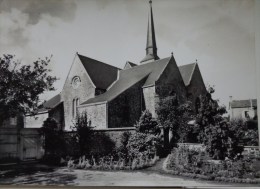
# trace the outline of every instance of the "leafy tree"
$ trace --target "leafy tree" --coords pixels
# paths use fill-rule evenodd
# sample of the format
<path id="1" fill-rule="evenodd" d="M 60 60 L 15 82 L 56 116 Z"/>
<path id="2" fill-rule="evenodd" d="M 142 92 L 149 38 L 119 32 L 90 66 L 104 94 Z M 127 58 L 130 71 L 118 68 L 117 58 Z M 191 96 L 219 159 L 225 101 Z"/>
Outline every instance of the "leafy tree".
<path id="1" fill-rule="evenodd" d="M 145 133 L 160 134 L 160 129 L 158 125 L 158 123 L 156 119 L 152 117 L 152 115 L 149 110 L 144 110 L 139 120 L 136 124 L 135 126 L 137 131 L 138 132 Z"/>
<path id="2" fill-rule="evenodd" d="M 31 113 L 38 109 L 39 103 L 39 95 L 48 90 L 54 90 L 53 83 L 58 79 L 49 75 L 51 71 L 47 67 L 50 62 L 50 58 L 40 59 L 34 62 L 32 66 L 30 65 L 21 65 L 18 61 L 14 60 L 14 55 L 3 55 L 3 57 L 0 57 L 0 126 L 6 118 L 18 115 L 19 114 Z"/>
<path id="3" fill-rule="evenodd" d="M 237 137 L 234 133 L 229 127 L 229 123 L 223 116 L 226 112 L 225 107 L 218 105 L 218 101 L 212 99 L 212 95 L 215 91 L 213 87 L 209 87 L 208 92 L 205 96 L 200 96 L 200 106 L 198 110 L 198 114 L 196 116 L 196 125 L 200 132 L 198 137 L 199 141 L 205 144 L 206 148 L 210 155 L 214 159 L 223 159 L 226 157 L 233 157 L 238 151 L 238 141 Z"/>
<path id="4" fill-rule="evenodd" d="M 165 97 L 161 99 L 160 98 L 159 104 L 156 110 L 157 116 L 158 114 L 158 119 L 159 123 L 163 126 L 165 134 L 170 133 L 168 134 L 172 137 L 169 137 L 169 144 L 166 141 L 166 146 L 170 144 L 170 148 L 181 139 L 183 141 L 187 133 L 186 131 L 185 131 L 188 127 L 187 123 L 193 119 L 191 106 L 190 102 L 188 102 L 181 104 L 178 99 L 176 94 L 173 94 L 173 95 Z"/>
<path id="5" fill-rule="evenodd" d="M 40 131 L 41 135 L 45 136 L 44 137 L 44 141 L 45 157 L 47 157 L 48 160 L 51 156 L 52 160 L 56 158 L 55 162 L 56 161 L 59 161 L 62 156 L 64 155 L 65 149 L 65 142 L 64 135 L 63 131 L 59 128 L 57 123 L 55 119 L 51 118 L 47 118 L 43 123 L 43 125 Z"/>
<path id="6" fill-rule="evenodd" d="M 76 118 L 75 123 L 72 129 L 75 131 L 74 140 L 76 141 L 78 150 L 79 150 L 79 155 L 85 155 L 89 153 L 90 152 L 91 142 L 92 139 L 94 134 L 93 127 L 91 127 L 91 123 L 89 119 L 88 118 L 86 111 L 85 113 L 79 114 L 77 114 Z"/>

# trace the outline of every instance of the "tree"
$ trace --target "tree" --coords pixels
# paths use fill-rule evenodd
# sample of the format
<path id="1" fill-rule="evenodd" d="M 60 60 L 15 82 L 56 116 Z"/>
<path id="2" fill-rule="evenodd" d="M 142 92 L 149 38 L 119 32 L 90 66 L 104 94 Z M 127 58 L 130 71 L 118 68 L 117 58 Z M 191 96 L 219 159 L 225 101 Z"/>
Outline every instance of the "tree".
<path id="1" fill-rule="evenodd" d="M 47 163 L 58 163 L 61 157 L 64 156 L 65 152 L 65 143 L 64 134 L 62 130 L 62 129 L 59 128 L 57 123 L 55 119 L 51 118 L 47 118 L 43 123 L 43 125 L 41 129 L 40 130 L 41 135 L 44 136 L 44 144 L 43 146 L 45 150 L 45 160 L 49 162 Z M 54 161 L 56 162 L 51 162 Z"/>
<path id="2" fill-rule="evenodd" d="M 47 67 L 50 62 L 50 58 L 40 59 L 34 62 L 32 66 L 30 65 L 21 65 L 18 61 L 14 60 L 14 55 L 3 55 L 3 57 L 0 57 L 0 125 L 2 125 L 3 121 L 7 118 L 15 116 L 18 114 L 22 114 L 31 113 L 37 110 L 39 106 L 39 95 L 43 93 L 48 90 L 54 90 L 53 84 L 58 78 L 49 75 L 51 70 L 47 69 Z"/>
<path id="3" fill-rule="evenodd" d="M 159 104 L 156 110 L 157 116 L 158 114 L 158 119 L 159 123 L 163 126 L 164 130 L 164 135 L 166 135 L 169 133 L 169 138 L 167 136 L 164 138 L 167 140 L 167 139 L 167 137 L 170 144 L 167 144 L 167 141 L 165 145 L 171 147 L 178 142 L 181 137 L 182 140 L 185 136 L 184 135 L 185 131 L 183 130 L 188 127 L 187 123 L 193 119 L 191 106 L 190 102 L 188 102 L 181 104 L 178 99 L 176 94 L 174 94 L 160 99 Z"/>
<path id="4" fill-rule="evenodd" d="M 91 145 L 90 145 L 93 138 L 94 132 L 92 127 L 91 126 L 91 121 L 89 120 L 86 112 L 85 112 L 81 114 L 77 114 L 76 118 L 75 123 L 72 129 L 75 131 L 75 135 L 74 138 L 77 144 L 77 148 L 79 149 L 79 155 L 85 155 L 89 153 L 90 151 Z"/>
<path id="5" fill-rule="evenodd" d="M 160 129 L 158 125 L 158 123 L 155 118 L 152 117 L 152 115 L 149 110 L 144 110 L 139 120 L 136 124 L 135 126 L 137 131 L 140 132 L 145 133 L 160 134 Z"/>
<path id="6" fill-rule="evenodd" d="M 199 133 L 198 138 L 199 142 L 204 143 L 209 154 L 213 159 L 225 159 L 225 157 L 234 157 L 239 150 L 238 145 L 238 138 L 230 128 L 228 122 L 223 116 L 226 112 L 225 106 L 219 106 L 217 100 L 212 100 L 212 95 L 215 91 L 213 87 L 209 87 L 208 92 L 206 95 L 200 97 L 200 106 L 197 113 L 196 118 L 196 127 L 198 127 Z"/>

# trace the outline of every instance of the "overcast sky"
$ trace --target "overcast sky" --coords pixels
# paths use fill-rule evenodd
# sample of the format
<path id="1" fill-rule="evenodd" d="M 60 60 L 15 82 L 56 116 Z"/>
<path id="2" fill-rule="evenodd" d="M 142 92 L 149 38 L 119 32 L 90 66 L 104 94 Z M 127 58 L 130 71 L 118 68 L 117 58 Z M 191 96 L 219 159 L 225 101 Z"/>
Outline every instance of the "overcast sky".
<path id="1" fill-rule="evenodd" d="M 36 0 L 0 0 L 0 57 L 4 54 L 15 54 L 17 59 L 21 60 L 23 64 L 29 64 L 38 58 L 54 55 L 50 66 L 54 74 L 61 79 L 55 84 L 57 91 L 41 96 L 46 99 L 61 91 L 76 52 L 118 67 L 122 69 L 126 61 L 131 61 L 138 64 L 145 57 L 145 51 L 149 4 L 147 0 Z M 230 95 L 235 99 L 243 99 L 256 98 L 256 74 L 255 51 L 254 0 L 153 0 L 153 8 L 158 54 L 160 58 L 170 57 L 172 51 L 178 65 L 193 63 L 197 59 L 205 84 L 215 85 L 216 92 L 214 97 L 219 99 L 221 103 L 227 105 Z"/>

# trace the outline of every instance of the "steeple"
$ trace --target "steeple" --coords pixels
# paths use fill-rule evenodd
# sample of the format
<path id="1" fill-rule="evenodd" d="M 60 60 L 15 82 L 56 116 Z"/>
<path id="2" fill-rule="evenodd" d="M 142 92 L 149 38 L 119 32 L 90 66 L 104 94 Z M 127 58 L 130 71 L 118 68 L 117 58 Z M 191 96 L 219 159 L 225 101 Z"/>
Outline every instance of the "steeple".
<path id="1" fill-rule="evenodd" d="M 159 58 L 157 55 L 157 49 L 155 35 L 154 23 L 153 18 L 152 6 L 152 2 L 151 0 L 149 1 L 150 7 L 148 19 L 147 40 L 146 47 L 146 54 L 145 58 L 141 61 L 141 63 L 145 63 L 150 62 L 156 60 L 160 59 Z"/>

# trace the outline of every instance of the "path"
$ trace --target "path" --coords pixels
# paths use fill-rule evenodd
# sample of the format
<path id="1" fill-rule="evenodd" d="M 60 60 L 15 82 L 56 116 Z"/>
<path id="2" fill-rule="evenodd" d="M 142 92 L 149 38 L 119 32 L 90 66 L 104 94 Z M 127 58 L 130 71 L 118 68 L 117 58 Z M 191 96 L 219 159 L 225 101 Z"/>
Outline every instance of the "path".
<path id="1" fill-rule="evenodd" d="M 161 174 L 160 171 L 162 171 L 162 166 L 164 159 L 160 159 L 155 166 L 141 171 L 101 171 L 79 170 L 71 170 L 65 167 L 53 168 L 54 167 L 49 168 L 45 166 L 40 165 L 28 166 L 18 170 L 17 168 L 18 172 L 15 176 L 14 171 L 11 171 L 11 174 L 8 174 L 8 169 L 5 176 L 0 177 L 0 185 L 32 185 L 43 186 L 47 185 L 66 186 L 188 186 L 205 187 L 210 188 L 217 186 L 225 187 L 230 186 L 243 186 L 241 185 L 232 183 L 221 183 L 209 181 L 205 181 L 187 178 L 166 174 Z M 254 186 L 252 185 L 242 185 L 244 186 Z"/>

